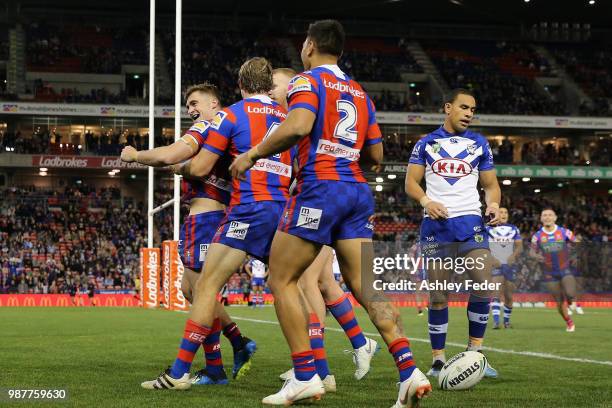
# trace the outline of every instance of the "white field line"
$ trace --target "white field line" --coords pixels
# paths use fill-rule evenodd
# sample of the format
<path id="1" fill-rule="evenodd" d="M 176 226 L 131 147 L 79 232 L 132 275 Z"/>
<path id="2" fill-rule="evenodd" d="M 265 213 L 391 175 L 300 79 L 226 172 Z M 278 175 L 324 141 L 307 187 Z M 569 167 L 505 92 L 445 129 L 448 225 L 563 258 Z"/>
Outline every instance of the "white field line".
<path id="1" fill-rule="evenodd" d="M 483 346 L 483 350 L 497 353 L 517 355 L 564 361 L 568 361 L 580 363 L 612 366 L 612 361 L 587 359 L 581 358 L 559 356 L 554 354 L 526 351 L 519 351 Z M 264 324 L 279 325 L 278 321 L 273 321 L 249 318 L 237 316 L 232 316 L 233 319 L 241 321 L 245 321 Z M 410 341 L 425 343 L 429 343 L 430 339 L 414 338 L 409 338 Z M 445 344 L 461 348 L 465 348 L 465 344 L 449 342 Z M 325 331 L 343 332 L 342 329 L 326 327 Z M 364 332 L 365 335 L 370 336 L 375 336 L 380 337 L 379 333 Z"/>

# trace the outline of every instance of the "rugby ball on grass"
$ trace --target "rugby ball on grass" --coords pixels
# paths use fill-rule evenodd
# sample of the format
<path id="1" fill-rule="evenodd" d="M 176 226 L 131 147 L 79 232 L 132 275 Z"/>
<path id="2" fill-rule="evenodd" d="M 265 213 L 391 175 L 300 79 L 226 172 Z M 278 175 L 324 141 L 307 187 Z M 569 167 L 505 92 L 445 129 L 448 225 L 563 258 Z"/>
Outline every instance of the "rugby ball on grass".
<path id="1" fill-rule="evenodd" d="M 464 390 L 474 387 L 484 377 L 485 371 L 488 364 L 486 357 L 481 353 L 474 351 L 466 351 L 456 355 L 447 361 L 441 370 L 438 379 L 440 388 L 444 390 Z"/>

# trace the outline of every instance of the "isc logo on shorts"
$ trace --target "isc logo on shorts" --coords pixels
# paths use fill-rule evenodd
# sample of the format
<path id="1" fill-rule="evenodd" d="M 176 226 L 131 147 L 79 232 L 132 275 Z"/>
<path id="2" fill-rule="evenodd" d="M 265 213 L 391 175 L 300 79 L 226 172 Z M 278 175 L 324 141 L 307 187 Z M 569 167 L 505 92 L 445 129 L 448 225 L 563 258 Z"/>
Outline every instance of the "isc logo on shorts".
<path id="1" fill-rule="evenodd" d="M 208 250 L 209 244 L 200 244 L 199 260 L 200 262 L 204 262 L 206 255 Z"/>
<path id="2" fill-rule="evenodd" d="M 231 221 L 230 225 L 226 234 L 227 237 L 237 239 L 244 240 L 246 236 L 250 224 L 240 222 L 236 221 Z"/>
<path id="3" fill-rule="evenodd" d="M 300 209 L 300 214 L 296 226 L 309 229 L 318 230 L 322 214 L 322 210 L 320 209 L 311 208 L 302 206 Z"/>

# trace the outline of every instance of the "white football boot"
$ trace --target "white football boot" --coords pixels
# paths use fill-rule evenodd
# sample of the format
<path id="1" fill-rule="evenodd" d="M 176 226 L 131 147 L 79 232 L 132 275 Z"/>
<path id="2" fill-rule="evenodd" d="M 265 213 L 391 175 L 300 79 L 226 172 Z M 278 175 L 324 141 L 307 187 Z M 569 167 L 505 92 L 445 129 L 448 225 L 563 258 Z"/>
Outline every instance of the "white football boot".
<path id="1" fill-rule="evenodd" d="M 320 400 L 325 393 L 325 389 L 323 383 L 318 375 L 316 373 L 313 378 L 307 381 L 299 381 L 294 378 L 290 378 L 286 380 L 280 391 L 275 394 L 270 395 L 264 398 L 262 401 L 263 405 L 289 406 L 298 401 L 309 400 L 313 401 Z"/>
<path id="2" fill-rule="evenodd" d="M 170 367 L 163 372 L 154 380 L 141 383 L 142 388 L 146 389 L 157 390 L 167 389 L 174 390 L 186 390 L 190 388 L 192 384 L 192 382 L 189 376 L 189 373 L 185 373 L 180 379 L 176 379 L 170 376 Z"/>
<path id="3" fill-rule="evenodd" d="M 399 384 L 399 392 L 397 402 L 390 408 L 415 408 L 420 406 L 420 400 L 423 398 L 428 397 L 432 391 L 432 387 L 426 376 L 417 368 L 415 369 L 410 377 Z"/>
<path id="4" fill-rule="evenodd" d="M 370 338 L 366 338 L 366 344 L 359 348 L 352 351 L 345 351 L 345 352 L 353 354 L 353 361 L 356 366 L 356 370 L 353 376 L 358 380 L 363 379 L 368 373 L 370 369 L 370 365 L 371 361 L 374 356 L 380 349 L 380 347 L 376 341 Z"/>
<path id="5" fill-rule="evenodd" d="M 334 375 L 329 374 L 322 380 L 326 393 L 336 392 L 337 388 L 335 379 Z M 279 375 L 279 378 L 284 381 L 294 377 L 294 370 L 293 368 Z"/>

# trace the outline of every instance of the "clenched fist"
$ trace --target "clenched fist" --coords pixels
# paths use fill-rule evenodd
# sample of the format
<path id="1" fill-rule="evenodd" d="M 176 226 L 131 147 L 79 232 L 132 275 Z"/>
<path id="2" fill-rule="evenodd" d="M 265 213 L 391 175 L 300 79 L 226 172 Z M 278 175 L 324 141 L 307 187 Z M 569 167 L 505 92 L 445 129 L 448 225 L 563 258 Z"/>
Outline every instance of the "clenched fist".
<path id="1" fill-rule="evenodd" d="M 127 147 L 124 147 L 121 153 L 121 160 L 128 163 L 136 161 L 137 154 L 138 152 L 134 147 L 130 146 L 125 146 Z"/>

